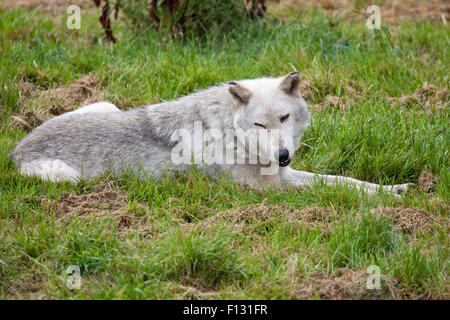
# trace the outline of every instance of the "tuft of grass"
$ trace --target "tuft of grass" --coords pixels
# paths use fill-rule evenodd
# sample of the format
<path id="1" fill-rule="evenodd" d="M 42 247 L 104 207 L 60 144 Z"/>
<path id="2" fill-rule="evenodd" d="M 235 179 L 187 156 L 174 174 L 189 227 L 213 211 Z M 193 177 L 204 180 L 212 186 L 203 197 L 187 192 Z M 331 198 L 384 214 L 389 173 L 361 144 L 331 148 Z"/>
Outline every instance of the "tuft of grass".
<path id="1" fill-rule="evenodd" d="M 337 268 L 345 267 L 352 268 L 363 265 L 369 261 L 376 265 L 388 255 L 392 252 L 396 251 L 400 245 L 402 238 L 398 235 L 390 222 L 370 216 L 362 215 L 361 219 L 336 227 L 327 242 L 327 249 L 328 271 L 333 271 Z"/>
<path id="2" fill-rule="evenodd" d="M 194 285 L 197 282 L 206 287 L 216 287 L 217 285 L 229 283 L 231 281 L 241 281 L 245 278 L 246 274 L 239 262 L 237 254 L 233 248 L 230 239 L 216 235 L 213 239 L 208 239 L 205 234 L 191 233 L 183 236 L 176 235 L 174 239 L 166 243 L 161 244 L 161 251 L 162 269 L 167 271 L 167 277 L 176 281 L 185 281 Z"/>

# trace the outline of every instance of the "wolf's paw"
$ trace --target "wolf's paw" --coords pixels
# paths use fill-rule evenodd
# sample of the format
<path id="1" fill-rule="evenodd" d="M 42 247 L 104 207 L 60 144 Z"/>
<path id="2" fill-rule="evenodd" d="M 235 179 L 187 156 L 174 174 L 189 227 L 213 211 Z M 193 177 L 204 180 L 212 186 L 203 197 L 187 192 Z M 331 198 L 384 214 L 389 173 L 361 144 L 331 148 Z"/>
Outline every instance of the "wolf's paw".
<path id="1" fill-rule="evenodd" d="M 400 195 L 406 193 L 410 190 L 416 185 L 412 183 L 406 183 L 404 184 L 400 184 L 394 185 L 392 186 L 390 191 L 395 194 L 398 195 Z"/>

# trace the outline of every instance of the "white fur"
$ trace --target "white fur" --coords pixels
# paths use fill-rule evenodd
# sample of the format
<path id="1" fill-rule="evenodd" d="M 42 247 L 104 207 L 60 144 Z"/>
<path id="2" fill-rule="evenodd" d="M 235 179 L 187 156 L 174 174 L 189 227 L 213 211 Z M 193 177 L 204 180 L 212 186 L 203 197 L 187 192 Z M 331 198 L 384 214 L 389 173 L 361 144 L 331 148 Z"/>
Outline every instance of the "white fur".
<path id="1" fill-rule="evenodd" d="M 106 102 L 98 102 L 96 103 L 90 104 L 70 112 L 64 114 L 64 115 L 69 114 L 73 114 L 92 113 L 104 113 L 121 111 L 114 104 Z"/>
<path id="2" fill-rule="evenodd" d="M 21 163 L 21 174 L 25 175 L 34 176 L 38 176 L 51 181 L 61 181 L 68 180 L 72 182 L 76 182 L 80 177 L 77 171 L 73 168 L 64 162 L 60 160 L 56 159 L 50 159 L 48 160 L 36 160 L 26 163 Z"/>
<path id="3" fill-rule="evenodd" d="M 75 183 L 80 177 L 79 173 L 73 168 L 66 163 L 58 159 L 49 159 L 47 160 L 37 160 L 26 163 L 22 163 L 20 167 L 22 175 L 37 176 L 41 177 L 44 179 L 52 181 L 61 181 L 68 180 Z M 106 102 L 99 102 L 87 105 L 70 112 L 65 113 L 60 116 L 61 117 L 71 114 L 96 113 L 121 112 L 114 104 Z"/>
<path id="4" fill-rule="evenodd" d="M 353 185 L 360 189 L 364 189 L 365 192 L 369 194 L 375 194 L 380 187 L 380 185 L 358 180 L 353 178 L 333 175 L 324 175 L 301 171 L 295 170 L 289 167 L 287 167 L 282 169 L 281 174 L 281 179 L 291 185 L 300 187 L 303 186 L 312 185 L 318 181 L 323 181 L 329 185 L 345 185 L 343 184 Z M 406 183 L 407 184 L 402 184 L 390 186 L 382 186 L 383 191 L 393 193 L 395 196 L 399 196 L 399 193 L 407 192 L 410 184 Z"/>

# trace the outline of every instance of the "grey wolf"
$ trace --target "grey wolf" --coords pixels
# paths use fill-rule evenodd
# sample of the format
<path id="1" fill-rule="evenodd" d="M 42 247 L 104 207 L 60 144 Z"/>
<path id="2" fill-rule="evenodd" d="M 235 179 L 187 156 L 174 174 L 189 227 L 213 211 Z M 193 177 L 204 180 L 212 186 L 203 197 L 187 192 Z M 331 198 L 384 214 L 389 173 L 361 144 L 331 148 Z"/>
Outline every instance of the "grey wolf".
<path id="1" fill-rule="evenodd" d="M 372 194 L 379 190 L 380 185 L 346 177 L 311 173 L 292 169 L 289 165 L 295 152 L 299 148 L 301 138 L 308 126 L 311 115 L 299 89 L 300 77 L 299 72 L 293 72 L 281 77 L 234 81 L 198 91 L 172 101 L 121 111 L 110 103 L 102 102 L 87 106 L 52 119 L 38 127 L 21 141 L 12 152 L 11 157 L 22 174 L 36 176 L 53 181 L 69 180 L 74 182 L 82 178 L 89 179 L 102 174 L 106 170 L 116 173 L 129 168 L 144 178 L 157 178 L 164 174 L 174 174 L 188 169 L 193 163 L 176 163 L 172 161 L 173 151 L 186 143 L 173 133 L 181 129 L 190 134 L 191 145 L 202 147 L 193 150 L 193 157 L 201 160 L 196 166 L 213 178 L 227 175 L 237 182 L 256 187 L 272 185 L 276 187 L 290 186 L 299 187 L 310 185 L 319 179 L 330 185 L 349 184 Z M 234 162 L 207 164 L 198 153 L 204 153 L 210 140 L 195 136 L 195 123 L 200 123 L 204 129 L 214 129 L 216 133 L 215 139 L 225 131 L 234 133 L 233 143 L 223 143 L 223 149 L 234 156 Z M 252 131 L 277 132 L 276 138 L 270 137 L 266 143 L 261 143 L 255 134 L 242 135 L 238 133 Z M 407 190 L 408 184 L 383 186 L 384 191 L 396 194 Z M 256 144 L 256 162 L 249 163 L 250 154 L 243 154 L 242 150 L 249 151 L 248 142 Z M 277 167 L 273 174 L 262 174 L 263 169 Z M 235 161 L 239 158 L 245 161 Z"/>

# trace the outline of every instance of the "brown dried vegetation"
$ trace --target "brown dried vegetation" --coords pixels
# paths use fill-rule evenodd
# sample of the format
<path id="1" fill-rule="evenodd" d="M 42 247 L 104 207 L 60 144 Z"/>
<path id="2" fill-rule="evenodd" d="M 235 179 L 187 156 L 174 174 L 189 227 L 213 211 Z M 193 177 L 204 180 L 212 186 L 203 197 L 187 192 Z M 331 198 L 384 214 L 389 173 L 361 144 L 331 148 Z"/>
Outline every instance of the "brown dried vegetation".
<path id="1" fill-rule="evenodd" d="M 423 170 L 418 179 L 418 184 L 419 188 L 425 192 L 429 193 L 433 191 L 438 182 L 439 178 L 435 176 L 430 172 L 426 170 Z"/>
<path id="2" fill-rule="evenodd" d="M 399 24 L 405 21 L 411 20 L 446 21 L 450 13 L 450 3 L 445 0 L 439 0 L 419 1 L 413 0 L 391 1 L 385 0 L 375 2 L 380 8 L 382 19 L 382 23 L 386 23 L 392 25 Z M 327 17 L 336 17 L 345 10 L 354 10 L 343 17 L 352 15 L 352 18 L 363 20 L 368 15 L 366 11 L 367 7 L 372 4 L 370 0 L 363 3 L 350 0 L 304 0 L 300 1 L 296 0 L 279 0 L 272 3 L 270 7 L 274 10 L 278 10 L 286 8 L 296 9 L 301 12 L 305 11 L 312 7 L 321 7 L 326 13 Z"/>
<path id="3" fill-rule="evenodd" d="M 332 224 L 337 218 L 334 212 L 330 208 L 314 207 L 310 207 L 300 210 L 287 205 L 274 205 L 255 204 L 246 206 L 222 211 L 189 227 L 201 228 L 204 232 L 213 226 L 226 225 L 237 231 L 241 231 L 247 233 L 258 233 L 258 230 L 268 230 L 273 226 L 282 223 L 286 224 L 292 227 L 296 227 L 305 226 L 312 229 L 317 227 L 321 229 L 325 232 L 329 231 Z"/>
<path id="4" fill-rule="evenodd" d="M 140 232 L 144 235 L 152 232 L 152 227 L 147 222 L 147 210 L 144 206 L 138 205 L 135 209 L 128 206 L 128 194 L 112 182 L 102 181 L 94 186 L 92 191 L 83 194 L 65 193 L 58 199 L 53 199 L 43 198 L 41 201 L 41 206 L 44 210 L 49 211 L 55 216 L 55 223 L 62 225 L 66 225 L 71 223 L 76 216 L 82 221 L 89 223 L 95 220 L 112 219 L 121 234 L 125 234 L 129 232 Z"/>
<path id="5" fill-rule="evenodd" d="M 105 100 L 105 93 L 101 90 L 98 78 L 94 74 L 89 74 L 73 82 L 67 87 L 57 88 L 45 90 L 40 90 L 34 84 L 27 82 L 21 83 L 20 88 L 20 99 L 24 111 L 20 114 L 16 114 L 12 116 L 13 125 L 24 130 L 29 131 L 41 124 L 45 121 L 53 117 L 73 110 L 87 104 L 100 101 Z"/>
<path id="6" fill-rule="evenodd" d="M 307 278 L 301 280 L 294 284 L 293 295 L 296 299 L 310 299 L 315 297 L 327 300 L 365 299 L 397 299 L 401 298 L 401 290 L 396 279 L 381 278 L 381 289 L 368 289 L 367 284 L 368 274 L 362 270 L 356 269 L 341 268 L 333 275 L 328 275 L 322 272 L 314 273 Z"/>
<path id="7" fill-rule="evenodd" d="M 449 222 L 447 218 L 437 215 L 432 214 L 424 209 L 416 208 L 408 208 L 400 207 L 396 208 L 388 207 L 383 208 L 375 208 L 371 210 L 371 213 L 375 215 L 392 219 L 396 228 L 407 234 L 411 234 L 415 232 L 430 232 L 438 226 L 444 227 L 448 230 L 449 226 Z"/>
<path id="8" fill-rule="evenodd" d="M 434 109 L 441 110 L 448 109 L 450 105 L 450 96 L 448 88 L 439 89 L 435 85 L 424 83 L 421 87 L 417 88 L 415 92 L 410 95 L 406 95 L 399 97 L 388 97 L 388 101 L 391 103 L 397 103 L 405 107 L 419 106 L 426 110 Z"/>

